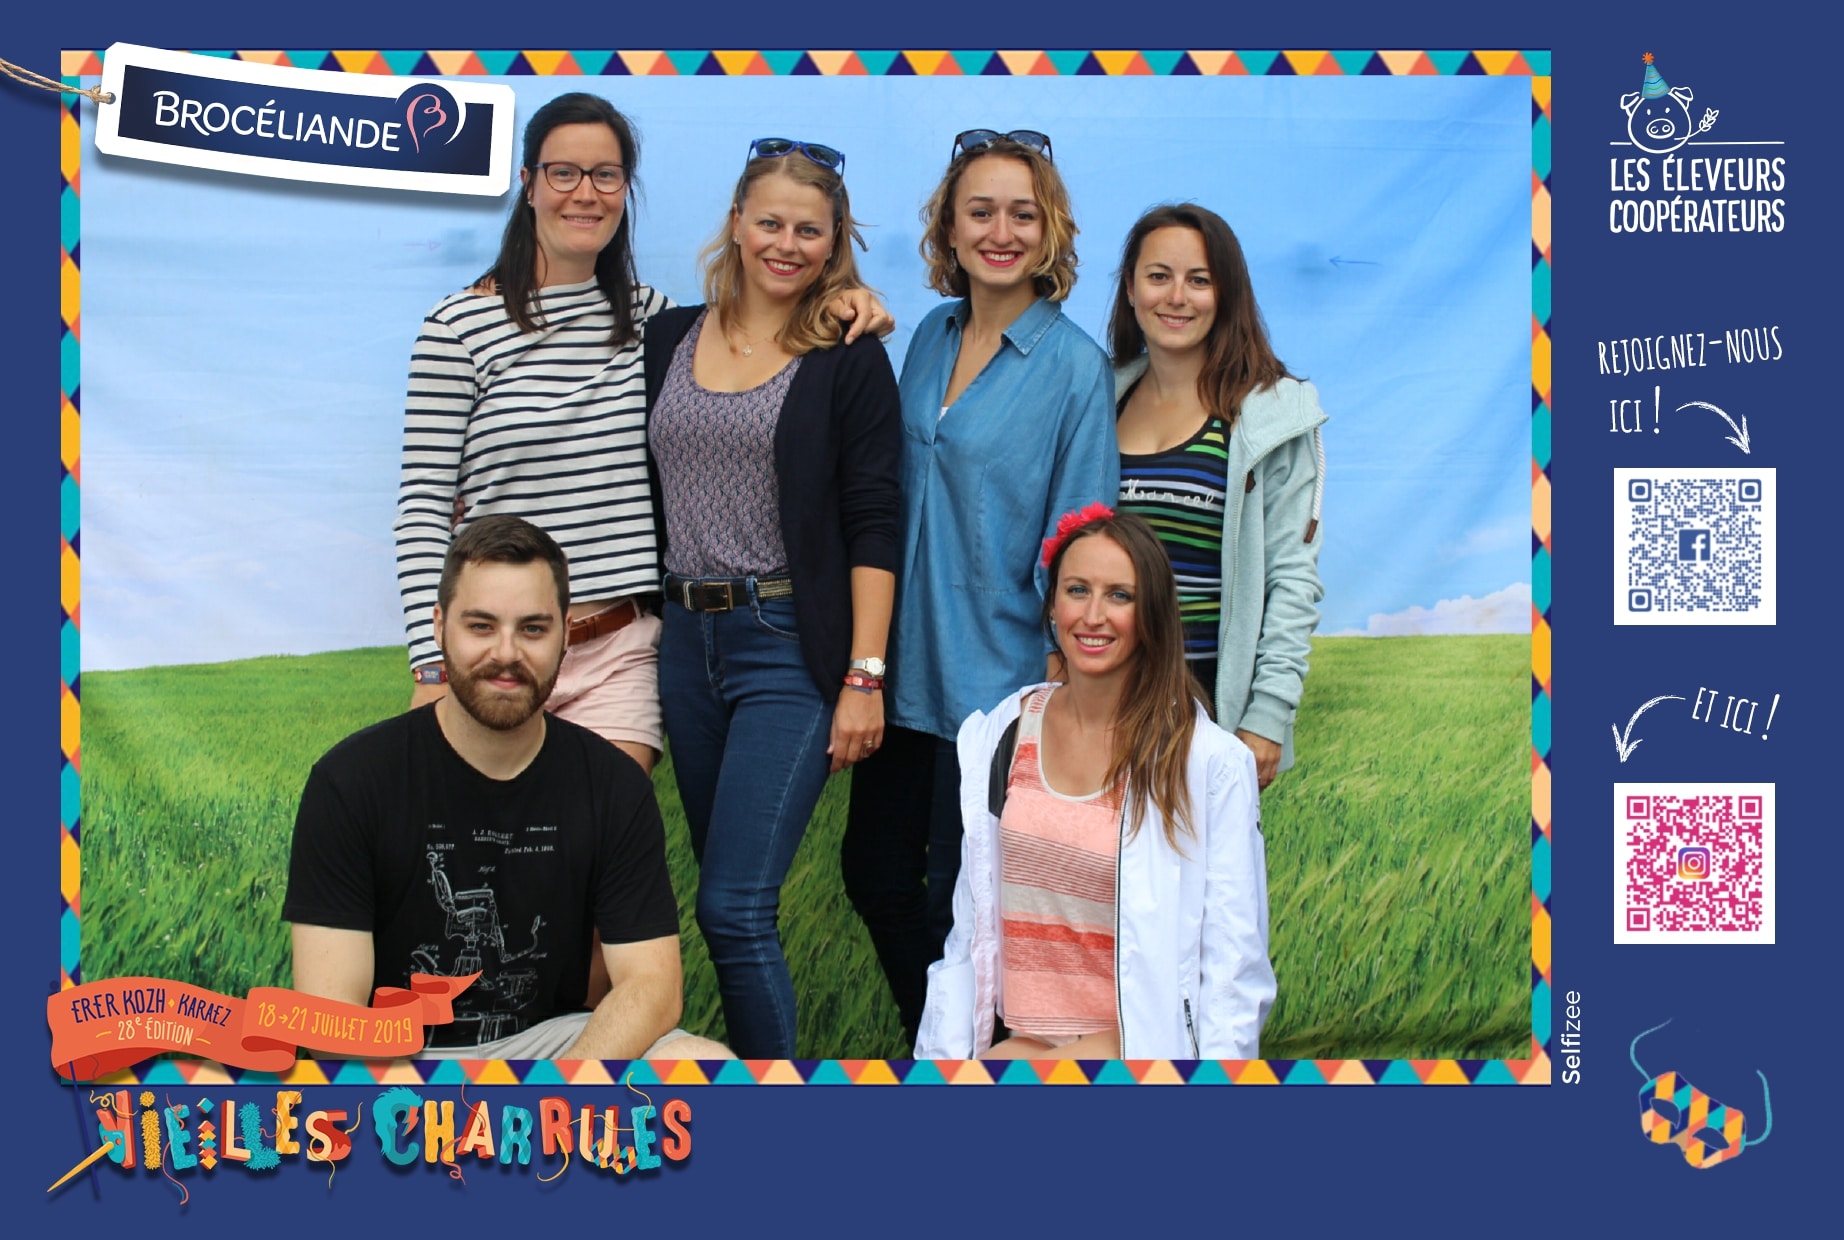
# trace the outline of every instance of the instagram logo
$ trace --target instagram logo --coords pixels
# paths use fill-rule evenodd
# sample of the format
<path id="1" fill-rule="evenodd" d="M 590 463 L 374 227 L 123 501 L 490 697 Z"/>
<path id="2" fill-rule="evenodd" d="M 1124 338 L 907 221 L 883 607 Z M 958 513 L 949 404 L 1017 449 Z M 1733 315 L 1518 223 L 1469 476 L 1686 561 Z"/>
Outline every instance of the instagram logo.
<path id="1" fill-rule="evenodd" d="M 1677 875 L 1679 879 L 1695 881 L 1704 880 L 1710 878 L 1710 853 L 1706 847 L 1693 846 L 1681 848 L 1678 852 L 1678 866 Z"/>

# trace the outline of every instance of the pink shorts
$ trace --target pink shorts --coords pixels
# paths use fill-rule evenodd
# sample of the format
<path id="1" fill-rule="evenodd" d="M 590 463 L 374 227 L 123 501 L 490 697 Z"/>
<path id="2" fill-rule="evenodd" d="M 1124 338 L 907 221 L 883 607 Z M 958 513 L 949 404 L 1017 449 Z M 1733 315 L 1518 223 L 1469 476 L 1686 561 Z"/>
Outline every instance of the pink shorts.
<path id="1" fill-rule="evenodd" d="M 592 730 L 612 742 L 629 742 L 647 745 L 659 752 L 663 747 L 663 727 L 658 682 L 658 654 L 662 625 L 659 617 L 643 610 L 633 621 L 613 633 L 567 647 L 553 692 L 545 708 L 562 718 Z"/>

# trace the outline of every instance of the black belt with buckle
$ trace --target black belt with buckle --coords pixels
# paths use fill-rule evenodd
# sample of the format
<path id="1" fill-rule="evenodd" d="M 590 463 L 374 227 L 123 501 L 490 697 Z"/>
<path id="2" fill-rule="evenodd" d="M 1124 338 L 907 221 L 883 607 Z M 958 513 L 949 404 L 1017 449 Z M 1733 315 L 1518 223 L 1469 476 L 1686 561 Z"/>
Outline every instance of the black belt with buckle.
<path id="1" fill-rule="evenodd" d="M 756 600 L 769 600 L 792 596 L 793 584 L 790 577 L 766 578 L 759 577 L 687 579 L 668 572 L 664 582 L 666 598 L 693 612 L 729 612 L 749 597 L 749 586 L 753 583 Z"/>

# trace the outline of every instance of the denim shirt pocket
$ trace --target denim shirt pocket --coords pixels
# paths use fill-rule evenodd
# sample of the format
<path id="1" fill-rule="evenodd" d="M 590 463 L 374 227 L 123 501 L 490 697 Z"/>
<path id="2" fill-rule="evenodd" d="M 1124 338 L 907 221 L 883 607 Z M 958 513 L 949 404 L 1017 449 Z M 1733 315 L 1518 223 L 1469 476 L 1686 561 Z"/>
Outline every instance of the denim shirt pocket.
<path id="1" fill-rule="evenodd" d="M 983 466 L 977 498 L 976 527 L 980 537 L 981 553 L 974 556 L 967 582 L 976 589 L 1009 592 L 1031 587 L 1034 566 L 1026 546 L 1036 546 L 1045 497 L 1036 493 L 1034 471 L 1021 467 L 1021 462 L 1001 457 L 988 460 Z"/>

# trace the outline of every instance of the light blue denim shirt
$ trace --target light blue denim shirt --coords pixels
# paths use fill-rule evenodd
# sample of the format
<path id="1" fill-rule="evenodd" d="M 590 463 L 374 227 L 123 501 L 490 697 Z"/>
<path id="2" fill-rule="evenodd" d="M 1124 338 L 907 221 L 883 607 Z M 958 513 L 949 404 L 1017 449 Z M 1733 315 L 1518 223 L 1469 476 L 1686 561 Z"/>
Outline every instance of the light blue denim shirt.
<path id="1" fill-rule="evenodd" d="M 902 373 L 904 550 L 900 564 L 886 709 L 891 723 L 952 739 L 967 716 L 1044 677 L 1047 644 L 1040 623 L 1042 593 L 1041 546 L 1062 514 L 1097 501 L 1113 504 L 1119 487 L 1111 369 L 1103 351 L 1050 301 L 1039 299 L 1006 329 L 1000 350 L 943 416 L 941 409 L 970 308 L 965 300 L 940 306 L 924 318 L 911 340 Z"/>

